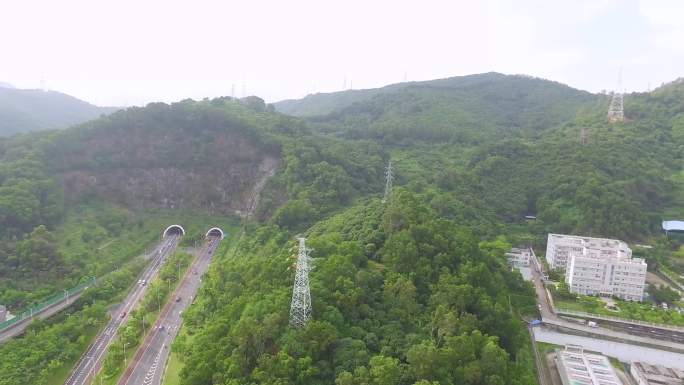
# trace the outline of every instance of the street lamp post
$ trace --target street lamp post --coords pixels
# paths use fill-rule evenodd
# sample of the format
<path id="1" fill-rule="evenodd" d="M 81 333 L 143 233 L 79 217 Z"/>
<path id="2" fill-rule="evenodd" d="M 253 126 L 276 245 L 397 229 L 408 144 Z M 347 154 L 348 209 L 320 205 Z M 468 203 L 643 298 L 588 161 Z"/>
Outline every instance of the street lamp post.
<path id="1" fill-rule="evenodd" d="M 123 343 L 124 357 L 124 370 L 127 366 L 127 362 L 126 349 L 127 343 L 125 342 Z"/>

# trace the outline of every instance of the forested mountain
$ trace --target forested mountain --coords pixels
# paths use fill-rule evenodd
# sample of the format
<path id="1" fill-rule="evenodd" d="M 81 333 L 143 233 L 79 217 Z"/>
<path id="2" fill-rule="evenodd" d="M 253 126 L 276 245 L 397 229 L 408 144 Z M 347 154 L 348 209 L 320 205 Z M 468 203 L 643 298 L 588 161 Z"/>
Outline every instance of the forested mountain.
<path id="1" fill-rule="evenodd" d="M 626 122 L 610 124 L 605 120 L 608 97 L 575 90 L 560 84 L 530 77 L 485 74 L 426 82 L 401 84 L 376 90 L 348 92 L 289 103 L 292 112 L 317 116 L 295 117 L 277 112 L 258 98 L 203 100 L 130 108 L 66 130 L 20 135 L 0 140 L 0 283 L 15 284 L 8 277 L 37 275 L 47 281 L 81 267 L 66 262 L 64 271 L 48 267 L 64 260 L 49 247 L 54 231 L 86 204 L 104 203 L 128 209 L 202 210 L 210 215 L 234 215 L 243 218 L 243 231 L 219 252 L 195 304 L 187 311 L 184 330 L 174 348 L 182 360 L 182 385 L 227 384 L 535 384 L 528 341 L 520 316 L 535 314 L 532 289 L 506 267 L 503 253 L 514 243 L 540 243 L 548 230 L 640 240 L 654 236 L 664 212 L 684 215 L 676 195 L 684 157 L 684 83 L 674 82 L 652 92 L 625 96 Z M 315 259 L 312 273 L 313 321 L 299 330 L 287 325 L 293 277 L 292 249 L 296 235 L 307 235 Z M 383 205 L 384 169 L 391 158 L 395 175 L 393 192 Z M 102 223 L 111 222 L 121 215 L 105 215 Z M 536 222 L 524 222 L 524 215 L 537 215 Z M 587 142 L 579 141 L 584 128 Z"/>
<path id="2" fill-rule="evenodd" d="M 311 95 L 299 101 L 286 101 L 274 104 L 279 111 L 299 115 L 311 115 L 310 123 L 322 132 L 337 134 L 349 138 L 367 138 L 390 144 L 399 144 L 407 140 L 416 139 L 432 141 L 482 142 L 497 139 L 502 136 L 515 137 L 525 134 L 530 135 L 571 119 L 583 108 L 591 108 L 605 99 L 561 84 L 528 76 L 487 73 L 422 82 L 403 83 L 378 89 Z"/>
<path id="3" fill-rule="evenodd" d="M 21 89 L 0 86 L 0 136 L 6 136 L 17 133 L 49 129 L 64 128 L 96 118 L 101 115 L 113 112 L 117 108 L 103 107 L 98 107 L 68 95 L 53 91 Z"/>

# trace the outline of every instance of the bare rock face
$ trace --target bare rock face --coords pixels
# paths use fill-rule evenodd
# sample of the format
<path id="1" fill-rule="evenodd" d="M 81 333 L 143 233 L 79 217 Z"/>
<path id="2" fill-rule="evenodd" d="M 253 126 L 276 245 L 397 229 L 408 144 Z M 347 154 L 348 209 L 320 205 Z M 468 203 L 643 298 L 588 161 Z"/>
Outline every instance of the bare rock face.
<path id="1" fill-rule="evenodd" d="M 280 163 L 279 159 L 265 155 L 260 162 L 247 164 L 233 163 L 211 167 L 203 166 L 190 169 L 171 167 L 113 169 L 99 174 L 88 170 L 75 170 L 61 173 L 59 177 L 67 198 L 74 200 L 93 194 L 108 200 L 131 207 L 142 208 L 164 208 L 173 209 L 204 208 L 214 213 L 239 215 L 243 217 L 250 216 L 254 211 L 258 203 L 258 196 L 269 177 L 274 175 Z"/>
<path id="2" fill-rule="evenodd" d="M 52 170 L 63 188 L 67 202 L 77 202 L 93 197 L 136 208 L 205 209 L 217 214 L 234 214 L 247 217 L 255 211 L 260 193 L 269 177 L 274 175 L 281 163 L 280 148 L 271 144 L 266 144 L 253 128 L 212 111 L 177 112 L 184 106 L 165 106 L 161 105 L 138 111 L 127 111 L 114 115 L 113 119 L 82 130 L 75 130 L 60 137 L 52 148 L 48 149 Z"/>

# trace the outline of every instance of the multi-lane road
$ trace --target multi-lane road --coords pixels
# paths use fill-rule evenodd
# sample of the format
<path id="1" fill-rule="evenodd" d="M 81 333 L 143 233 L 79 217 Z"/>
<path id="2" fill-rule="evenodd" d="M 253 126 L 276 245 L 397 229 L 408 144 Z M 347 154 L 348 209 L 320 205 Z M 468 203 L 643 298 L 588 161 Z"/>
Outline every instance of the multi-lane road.
<path id="1" fill-rule="evenodd" d="M 131 361 L 129 366 L 119 380 L 118 385 L 160 385 L 163 377 L 163 373 L 170 351 L 170 346 L 177 334 L 182 321 L 182 312 L 191 304 L 200 285 L 202 276 L 207 270 L 213 255 L 220 241 L 220 237 L 209 237 L 194 263 L 188 269 L 185 276 L 176 291 L 165 306 L 156 323 Z"/>
<path id="2" fill-rule="evenodd" d="M 163 262 L 175 249 L 178 243 L 179 235 L 175 234 L 169 234 L 164 237 L 162 241 L 153 252 L 151 256 L 152 260 L 140 276 L 140 280 L 135 285 L 129 294 L 114 313 L 112 318 L 107 325 L 98 335 L 95 341 L 80 359 L 64 385 L 84 385 L 89 384 L 93 376 L 101 366 L 108 347 L 115 337 L 118 330 L 121 325 L 125 324 L 132 310 L 135 308 L 147 289 L 148 285 L 139 283 L 142 281 L 150 282 L 157 274 Z"/>

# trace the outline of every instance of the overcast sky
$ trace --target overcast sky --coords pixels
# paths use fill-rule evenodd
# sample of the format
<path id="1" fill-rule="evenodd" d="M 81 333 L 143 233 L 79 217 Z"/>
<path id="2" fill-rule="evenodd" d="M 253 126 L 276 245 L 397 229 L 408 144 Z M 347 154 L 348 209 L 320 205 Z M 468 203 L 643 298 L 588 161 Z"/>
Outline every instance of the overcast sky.
<path id="1" fill-rule="evenodd" d="M 235 1 L 67 0 L 0 0 L 0 79 L 21 88 L 39 88 L 43 77 L 47 86 L 99 105 L 127 105 L 226 95 L 256 94 L 271 102 L 287 98 L 299 98 L 314 92 L 327 92 L 350 88 L 370 88 L 403 81 L 424 80 L 492 71 L 510 74 L 522 73 L 559 81 L 577 88 L 593 91 L 616 89 L 620 67 L 623 73 L 622 87 L 628 90 L 646 90 L 684 75 L 684 1 L 678 0 L 528 0 L 452 1 L 351 0 L 339 1 L 311 0 Z"/>

